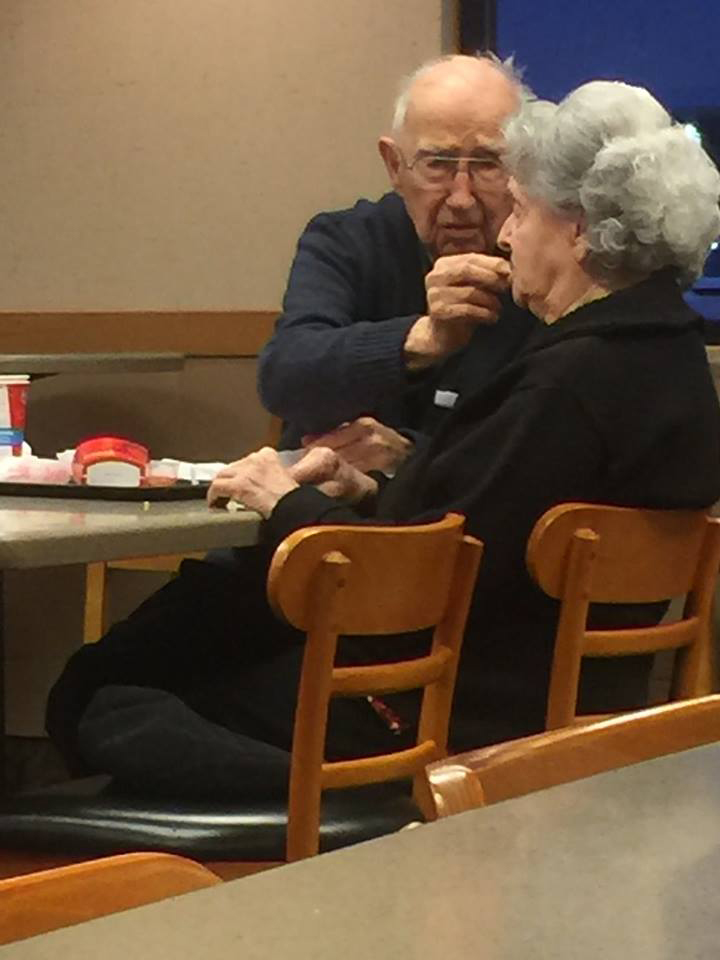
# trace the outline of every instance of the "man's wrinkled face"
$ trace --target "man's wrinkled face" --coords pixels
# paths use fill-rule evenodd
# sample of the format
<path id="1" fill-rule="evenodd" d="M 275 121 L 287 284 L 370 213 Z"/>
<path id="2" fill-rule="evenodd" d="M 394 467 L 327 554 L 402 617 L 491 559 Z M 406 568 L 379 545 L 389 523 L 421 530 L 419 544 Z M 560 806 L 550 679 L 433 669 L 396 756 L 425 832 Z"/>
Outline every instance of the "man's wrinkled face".
<path id="1" fill-rule="evenodd" d="M 413 91 L 403 128 L 394 138 L 383 138 L 380 148 L 393 186 L 401 195 L 421 241 L 433 257 L 468 252 L 495 254 L 498 233 L 511 208 L 506 176 L 500 162 L 502 124 L 517 107 L 517 93 L 512 85 L 499 71 L 488 64 L 480 72 L 480 79 L 448 75 L 442 80 L 428 78 Z M 433 164 L 443 163 L 447 169 L 440 182 L 433 182 Z M 434 161 L 437 156 L 444 158 L 471 158 L 470 162 L 461 161 L 454 166 L 446 160 Z"/>

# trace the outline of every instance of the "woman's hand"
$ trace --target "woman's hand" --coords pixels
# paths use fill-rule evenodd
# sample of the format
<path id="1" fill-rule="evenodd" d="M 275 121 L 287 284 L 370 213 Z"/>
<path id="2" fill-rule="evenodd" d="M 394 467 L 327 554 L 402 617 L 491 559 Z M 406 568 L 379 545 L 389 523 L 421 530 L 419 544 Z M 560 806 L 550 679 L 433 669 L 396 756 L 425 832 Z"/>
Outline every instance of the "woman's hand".
<path id="1" fill-rule="evenodd" d="M 247 508 L 258 512 L 265 518 L 269 517 L 279 500 L 300 485 L 281 463 L 277 451 L 269 447 L 265 447 L 225 467 L 217 474 L 208 491 L 207 500 L 210 506 L 216 505 L 220 500 L 233 500 L 241 502 Z"/>
<path id="2" fill-rule="evenodd" d="M 309 450 L 289 471 L 290 475 L 297 483 L 315 485 L 324 493 L 329 496 L 343 499 L 351 503 L 357 503 L 365 497 L 377 493 L 377 482 L 348 463 L 332 449 L 316 447 Z"/>

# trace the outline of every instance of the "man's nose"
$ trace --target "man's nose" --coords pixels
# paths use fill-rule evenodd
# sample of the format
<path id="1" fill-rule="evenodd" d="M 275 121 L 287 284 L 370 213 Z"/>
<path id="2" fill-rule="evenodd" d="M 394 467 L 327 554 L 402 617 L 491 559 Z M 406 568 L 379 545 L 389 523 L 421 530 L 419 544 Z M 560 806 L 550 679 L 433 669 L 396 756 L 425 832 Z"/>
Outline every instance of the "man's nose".
<path id="1" fill-rule="evenodd" d="M 466 170 L 458 169 L 453 178 L 449 193 L 446 202 L 450 206 L 457 209 L 468 209 L 477 204 L 477 199 L 472 188 L 472 181 L 469 172 Z"/>

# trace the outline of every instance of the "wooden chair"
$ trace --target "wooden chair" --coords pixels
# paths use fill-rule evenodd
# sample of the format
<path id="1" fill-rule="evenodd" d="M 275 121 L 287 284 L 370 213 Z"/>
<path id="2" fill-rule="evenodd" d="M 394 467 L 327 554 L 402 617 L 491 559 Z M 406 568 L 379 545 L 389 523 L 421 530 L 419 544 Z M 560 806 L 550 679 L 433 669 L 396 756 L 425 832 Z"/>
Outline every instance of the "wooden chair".
<path id="1" fill-rule="evenodd" d="M 438 523 L 414 527 L 322 527 L 296 531 L 277 549 L 269 572 L 268 595 L 271 604 L 290 624 L 306 632 L 306 646 L 295 721 L 289 795 L 287 859 L 291 861 L 318 853 L 321 791 L 413 777 L 413 797 L 426 818 L 434 814 L 423 770 L 428 762 L 445 754 L 453 693 L 464 629 L 482 551 L 481 543 L 462 534 L 464 518 L 451 514 Z M 412 748 L 378 756 L 328 763 L 323 761 L 329 700 L 334 696 L 376 696 L 424 687 L 417 744 Z M 334 667 L 337 636 L 389 634 L 418 630 L 435 625 L 432 649 L 424 658 L 370 666 Z"/>
<path id="2" fill-rule="evenodd" d="M 181 563 L 186 558 L 201 559 L 205 556 L 204 552 L 188 552 L 188 553 L 129 558 L 86 564 L 84 609 L 83 618 L 83 644 L 96 642 L 103 636 L 107 628 L 107 617 L 109 572 L 114 570 L 177 573 Z M 275 447 L 279 444 L 282 428 L 282 420 L 278 417 L 271 415 L 265 444 Z"/>
<path id="3" fill-rule="evenodd" d="M 121 850 L 156 849 L 180 853 L 211 864 L 224 876 L 238 876 L 286 860 L 295 860 L 317 853 L 321 836 L 326 848 L 345 845 L 395 830 L 411 821 L 435 815 L 424 772 L 426 764 L 445 755 L 453 691 L 465 624 L 483 545 L 463 533 L 464 518 L 451 514 L 436 523 L 405 527 L 331 526 L 302 529 L 290 535 L 277 549 L 269 571 L 268 596 L 276 611 L 307 635 L 295 720 L 288 804 L 279 800 L 242 803 L 165 803 L 140 797 L 71 795 L 19 797 L 0 804 L 0 847 L 49 852 L 61 856 L 78 851 L 98 856 Z M 380 697 L 396 691 L 424 688 L 417 742 L 413 747 L 389 754 L 336 762 L 323 761 L 329 699 L 334 696 Z M 420 659 L 355 667 L 333 666 L 338 635 L 383 635 L 424 629 L 435 627 L 430 653 Z M 383 793 L 387 780 L 413 780 L 413 800 L 402 789 Z"/>
<path id="4" fill-rule="evenodd" d="M 677 650 L 670 699 L 697 697 L 709 693 L 712 687 L 712 606 L 720 559 L 720 520 L 708 517 L 704 511 L 647 510 L 577 503 L 553 506 L 537 521 L 527 544 L 527 565 L 532 576 L 545 593 L 561 602 L 547 707 L 546 728 L 553 729 L 589 719 L 576 716 L 581 661 L 584 656 L 604 657 Z M 650 603 L 686 595 L 682 620 L 651 627 L 609 630 L 587 628 L 588 604 Z"/>
<path id="5" fill-rule="evenodd" d="M 134 853 L 85 862 L 29 874 L 0 881 L 0 944 L 4 944 L 149 903 L 219 884 L 221 879 L 199 864 L 187 859 L 167 854 Z"/>
<path id="6" fill-rule="evenodd" d="M 648 760 L 720 740 L 720 695 L 710 696 L 677 702 L 617 716 L 581 726 L 569 727 L 468 752 L 430 765 L 427 773 L 438 816 L 443 817 Z"/>

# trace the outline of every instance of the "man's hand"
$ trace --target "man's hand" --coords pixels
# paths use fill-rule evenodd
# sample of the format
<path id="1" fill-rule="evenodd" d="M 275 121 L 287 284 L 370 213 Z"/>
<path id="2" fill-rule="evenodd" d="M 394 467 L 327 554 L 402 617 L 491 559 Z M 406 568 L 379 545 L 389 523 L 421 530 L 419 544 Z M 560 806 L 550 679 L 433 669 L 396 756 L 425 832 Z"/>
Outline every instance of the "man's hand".
<path id="1" fill-rule="evenodd" d="M 324 493 L 332 497 L 341 498 L 351 503 L 357 503 L 365 497 L 377 493 L 377 484 L 375 480 L 353 467 L 333 450 L 328 448 L 314 447 L 303 458 L 290 468 L 290 474 L 297 483 L 315 485 Z"/>
<path id="2" fill-rule="evenodd" d="M 281 463 L 276 450 L 266 447 L 226 466 L 217 474 L 208 491 L 207 498 L 210 507 L 222 500 L 237 500 L 249 509 L 257 511 L 265 518 L 269 517 L 277 503 L 283 496 L 294 489 L 298 488 L 299 484 Z"/>
<path id="3" fill-rule="evenodd" d="M 303 446 L 312 448 L 319 447 L 329 448 L 340 454 L 346 462 L 363 472 L 374 469 L 392 472 L 407 458 L 413 447 L 411 441 L 371 417 L 365 416 L 321 435 L 307 435 L 302 438 Z"/>
<path id="4" fill-rule="evenodd" d="M 419 369 L 432 365 L 468 343 L 477 325 L 496 323 L 500 309 L 499 295 L 509 287 L 510 266 L 505 259 L 482 254 L 471 253 L 439 257 L 425 279 L 428 308 L 428 314 L 419 318 L 408 333 L 404 347 L 408 369 Z"/>

